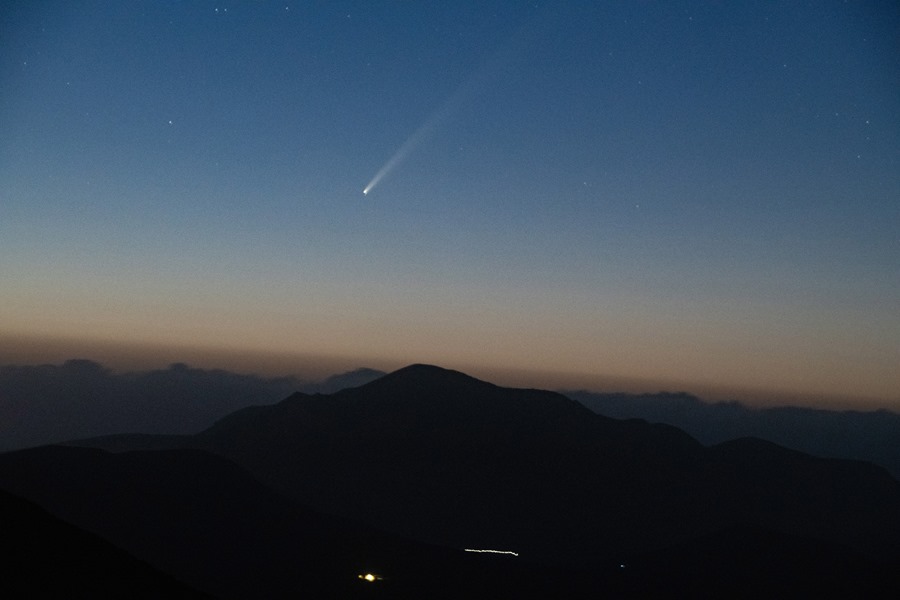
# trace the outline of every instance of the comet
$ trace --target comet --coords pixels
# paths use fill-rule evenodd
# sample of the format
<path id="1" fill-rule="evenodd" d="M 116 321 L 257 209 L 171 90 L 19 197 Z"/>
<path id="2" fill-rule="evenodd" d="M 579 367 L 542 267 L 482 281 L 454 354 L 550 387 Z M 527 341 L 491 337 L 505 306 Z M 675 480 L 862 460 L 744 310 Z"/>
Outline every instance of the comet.
<path id="1" fill-rule="evenodd" d="M 379 170 L 363 190 L 363 194 L 367 195 L 387 175 L 397 166 L 404 161 L 409 154 L 425 139 L 429 136 L 439 123 L 445 119 L 459 101 L 460 89 L 454 94 L 419 127 L 399 148 Z"/>
<path id="2" fill-rule="evenodd" d="M 419 128 L 414 131 L 380 169 L 363 189 L 363 194 L 366 195 L 400 164 L 451 115 L 467 100 L 476 95 L 515 56 L 521 52 L 525 39 L 522 29 L 511 38 L 452 93 L 446 101 L 435 110 L 431 114 Z"/>

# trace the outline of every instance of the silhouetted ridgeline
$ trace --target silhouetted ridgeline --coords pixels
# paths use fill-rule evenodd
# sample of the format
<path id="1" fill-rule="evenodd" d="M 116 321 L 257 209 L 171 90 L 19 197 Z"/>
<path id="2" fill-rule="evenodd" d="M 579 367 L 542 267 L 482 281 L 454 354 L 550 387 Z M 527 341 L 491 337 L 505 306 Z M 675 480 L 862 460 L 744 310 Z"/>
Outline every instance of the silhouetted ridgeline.
<path id="1" fill-rule="evenodd" d="M 385 374 L 380 371 L 364 368 L 332 376 L 318 383 L 286 377 L 268 378 L 225 371 L 197 369 L 177 362 L 166 369 L 134 373 L 114 373 L 93 361 L 78 359 L 60 365 L 0 366 L 0 451 L 125 432 L 159 434 L 194 434 L 230 413 L 249 406 L 274 404 L 294 392 L 329 393 L 365 384 Z M 679 427 L 707 446 L 742 437 L 757 437 L 818 456 L 864 460 L 886 467 L 896 478 L 900 477 L 900 415 L 886 411 L 865 412 L 820 410 L 794 407 L 751 409 L 734 402 L 707 403 L 687 393 L 632 394 L 567 391 L 567 395 L 599 414 L 618 419 L 638 418 Z"/>
<path id="2" fill-rule="evenodd" d="M 80 447 L 44 447 L 0 455 L 0 487 L 36 502 L 57 516 L 104 537 L 158 569 L 204 592 L 230 597 L 344 596 L 383 589 L 387 597 L 721 597 L 837 594 L 891 597 L 899 582 L 893 567 L 900 561 L 900 484 L 881 468 L 861 462 L 817 458 L 748 437 L 707 448 L 676 427 L 602 417 L 557 392 L 503 388 L 439 367 L 413 365 L 358 387 L 328 395 L 296 393 L 276 404 L 239 409 L 199 434 L 180 436 L 121 435 L 79 442 Z M 464 553 L 465 548 L 516 551 L 518 557 Z M 356 575 L 369 571 L 383 577 L 367 587 Z"/>
<path id="3" fill-rule="evenodd" d="M 71 439 L 126 432 L 178 434 L 196 433 L 228 413 L 247 406 L 271 404 L 296 391 L 327 393 L 368 382 L 384 373 L 363 368 L 331 377 L 322 382 L 307 382 L 293 378 L 266 378 L 223 371 L 192 368 L 178 362 L 165 369 L 146 372 L 115 374 L 94 361 L 75 359 L 61 365 L 17 366 L 0 366 L 0 451 L 58 442 Z"/>
<path id="4" fill-rule="evenodd" d="M 900 414 L 884 410 L 867 412 L 853 411 L 832 411 L 798 407 L 748 408 L 736 402 L 707 403 L 687 393 L 628 394 L 624 393 L 596 393 L 580 391 L 564 393 L 600 414 L 619 419 L 639 418 L 655 423 L 666 423 L 682 429 L 707 446 L 742 437 L 757 437 L 817 456 L 863 460 L 883 466 L 900 480 Z"/>

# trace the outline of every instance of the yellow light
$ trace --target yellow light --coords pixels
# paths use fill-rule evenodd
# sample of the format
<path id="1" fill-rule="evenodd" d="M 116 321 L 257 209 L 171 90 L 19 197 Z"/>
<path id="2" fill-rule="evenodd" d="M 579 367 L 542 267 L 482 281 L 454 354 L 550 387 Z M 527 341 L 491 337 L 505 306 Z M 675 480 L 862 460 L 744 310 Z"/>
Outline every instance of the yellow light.
<path id="1" fill-rule="evenodd" d="M 362 579 L 369 582 L 374 582 L 377 578 L 374 574 L 368 573 L 364 574 L 362 574 L 358 575 L 358 578 Z"/>

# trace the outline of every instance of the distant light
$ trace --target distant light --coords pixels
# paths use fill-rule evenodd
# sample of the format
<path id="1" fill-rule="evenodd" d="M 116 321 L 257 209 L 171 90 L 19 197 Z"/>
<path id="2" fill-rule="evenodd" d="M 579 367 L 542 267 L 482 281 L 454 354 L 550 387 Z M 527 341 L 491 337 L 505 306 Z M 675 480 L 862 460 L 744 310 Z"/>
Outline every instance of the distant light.
<path id="1" fill-rule="evenodd" d="M 358 578 L 366 581 L 371 583 L 372 582 L 383 579 L 381 576 L 371 573 L 366 573 L 364 574 L 358 574 Z"/>
<path id="2" fill-rule="evenodd" d="M 469 548 L 463 550 L 467 552 L 480 553 L 487 553 L 504 554 L 516 556 L 520 556 L 517 552 L 509 551 L 498 550 L 486 549 L 467 549 Z"/>

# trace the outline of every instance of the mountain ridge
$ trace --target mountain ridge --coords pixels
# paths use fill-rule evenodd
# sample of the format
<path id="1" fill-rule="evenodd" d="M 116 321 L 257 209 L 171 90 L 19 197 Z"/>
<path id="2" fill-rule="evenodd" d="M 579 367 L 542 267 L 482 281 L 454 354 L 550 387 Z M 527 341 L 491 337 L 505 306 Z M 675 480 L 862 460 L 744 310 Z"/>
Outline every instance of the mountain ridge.
<path id="1" fill-rule="evenodd" d="M 176 362 L 165 369 L 136 373 L 115 373 L 93 361 L 74 358 L 60 365 L 0 366 L 0 450 L 4 451 L 69 440 L 113 436 L 123 432 L 164 435 L 198 433 L 217 420 L 247 406 L 276 404 L 294 392 L 330 394 L 349 387 L 358 387 L 387 373 L 373 369 L 362 368 L 334 375 L 316 383 L 289 378 L 266 378 L 218 370 L 203 370 Z M 736 402 L 708 403 L 688 393 L 625 394 L 561 390 L 564 395 L 578 401 L 599 414 L 621 420 L 638 419 L 677 427 L 707 446 L 742 437 L 759 437 L 815 456 L 864 460 L 884 466 L 900 481 L 900 415 L 889 411 L 836 411 L 796 407 L 749 408 Z"/>
<path id="2" fill-rule="evenodd" d="M 900 414 L 888 410 L 864 411 L 847 410 L 838 411 L 790 406 L 752 408 L 737 402 L 708 402 L 685 392 L 661 392 L 652 394 L 606 393 L 579 391 L 563 391 L 565 395 L 578 401 L 599 414 L 620 419 L 638 418 L 657 423 L 664 423 L 680 428 L 705 445 L 713 445 L 743 437 L 757 437 L 816 456 L 869 461 L 886 468 L 900 481 Z"/>
<path id="3" fill-rule="evenodd" d="M 294 394 L 274 405 L 242 410 L 220 420 L 205 431 L 181 440 L 185 444 L 233 459 L 270 486 L 317 509 L 359 519 L 386 530 L 426 542 L 459 547 L 477 542 L 486 547 L 517 547 L 528 555 L 574 560 L 585 555 L 608 556 L 676 543 L 692 536 L 743 523 L 848 543 L 873 556 L 881 552 L 900 557 L 895 538 L 900 530 L 900 485 L 882 470 L 820 459 L 772 445 L 746 441 L 709 449 L 677 428 L 634 420 L 618 420 L 601 416 L 561 394 L 542 390 L 505 388 L 453 371 L 428 365 L 411 365 L 362 386 L 327 395 Z M 864 482 L 876 502 L 829 501 L 828 489 L 851 490 L 849 482 Z M 803 482 L 825 494 L 822 499 L 790 482 Z M 767 467 L 778 477 L 758 474 Z"/>

